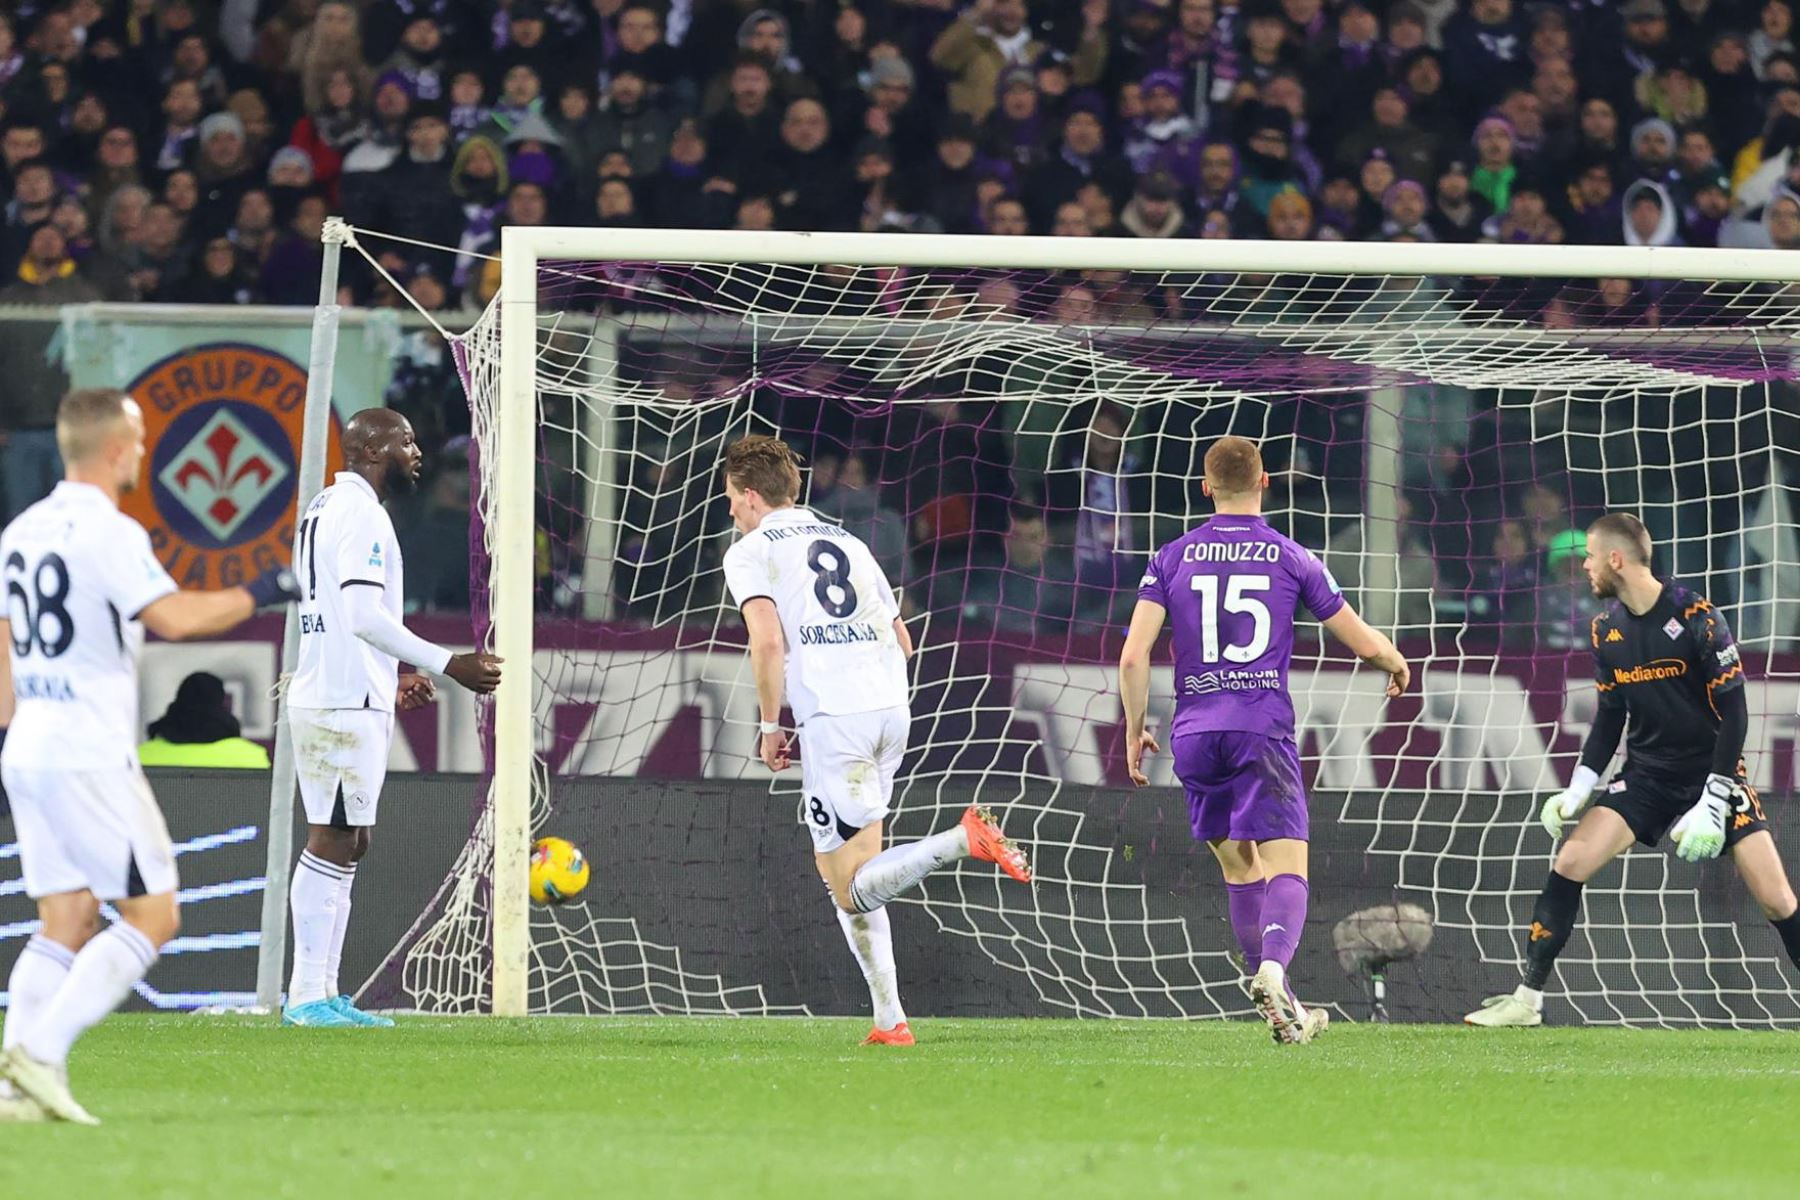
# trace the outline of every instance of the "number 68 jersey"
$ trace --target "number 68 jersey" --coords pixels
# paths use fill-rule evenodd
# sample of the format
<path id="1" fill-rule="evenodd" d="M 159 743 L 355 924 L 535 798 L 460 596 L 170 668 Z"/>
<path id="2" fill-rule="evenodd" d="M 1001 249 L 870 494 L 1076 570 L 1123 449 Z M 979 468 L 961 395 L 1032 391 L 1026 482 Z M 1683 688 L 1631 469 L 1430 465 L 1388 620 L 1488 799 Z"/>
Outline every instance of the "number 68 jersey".
<path id="1" fill-rule="evenodd" d="M 145 636 L 137 617 L 151 603 L 178 589 L 155 556 L 147 532 L 94 486 L 65 481 L 19 516 L 0 535 L 0 566 L 6 587 L 13 686 L 17 704 L 4 752 L 9 767 L 24 769 L 85 770 L 135 768 L 139 726 L 137 660 Z"/>
<path id="2" fill-rule="evenodd" d="M 815 715 L 841 716 L 907 705 L 906 663 L 892 625 L 899 612 L 892 588 L 866 545 L 841 527 L 802 507 L 776 509 L 726 551 L 723 566 L 727 586 L 740 609 L 753 598 L 766 597 L 775 603 L 786 640 L 786 691 L 796 722 L 803 724 Z"/>

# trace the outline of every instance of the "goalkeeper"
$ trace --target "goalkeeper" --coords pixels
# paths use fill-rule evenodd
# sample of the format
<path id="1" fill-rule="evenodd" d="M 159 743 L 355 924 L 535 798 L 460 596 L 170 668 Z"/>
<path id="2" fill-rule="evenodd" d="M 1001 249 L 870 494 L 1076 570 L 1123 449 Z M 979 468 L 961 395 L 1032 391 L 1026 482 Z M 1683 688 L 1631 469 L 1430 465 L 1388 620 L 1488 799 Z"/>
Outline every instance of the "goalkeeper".
<path id="1" fill-rule="evenodd" d="M 1668 834 L 1680 858 L 1695 864 L 1729 850 L 1750 892 L 1781 936 L 1790 958 L 1800 967 L 1800 910 L 1741 757 L 1748 725 L 1742 661 L 1723 616 L 1708 600 L 1673 580 L 1658 579 L 1650 570 L 1652 543 L 1642 522 L 1628 514 L 1609 514 L 1594 522 L 1587 534 L 1585 567 L 1595 595 L 1611 603 L 1592 621 L 1590 638 L 1599 697 L 1598 712 L 1569 787 L 1544 803 L 1541 820 L 1553 839 L 1580 816 L 1560 849 L 1534 911 L 1528 937 L 1524 981 L 1512 994 L 1490 998 L 1464 1021 L 1477 1027 L 1535 1026 L 1542 1023 L 1543 991 L 1556 959 L 1572 934 L 1584 884 L 1636 841 L 1652 847 Z M 1608 764 L 1629 721 L 1626 762 L 1619 775 L 1600 791 L 1600 773 Z"/>

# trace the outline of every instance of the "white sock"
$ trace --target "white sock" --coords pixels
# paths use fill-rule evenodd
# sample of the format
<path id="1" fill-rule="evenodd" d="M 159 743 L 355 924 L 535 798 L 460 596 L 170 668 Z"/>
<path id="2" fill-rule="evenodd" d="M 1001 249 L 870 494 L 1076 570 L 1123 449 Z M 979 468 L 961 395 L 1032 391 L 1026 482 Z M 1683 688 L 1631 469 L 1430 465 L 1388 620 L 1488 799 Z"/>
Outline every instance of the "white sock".
<path id="1" fill-rule="evenodd" d="M 1543 993 L 1540 989 L 1533 989 L 1521 984 L 1516 988 L 1515 997 L 1529 1004 L 1534 1010 L 1541 1012 L 1544 1004 Z"/>
<path id="2" fill-rule="evenodd" d="M 62 1067 L 74 1042 L 122 1003 L 157 960 L 158 948 L 141 932 L 121 920 L 95 937 L 77 954 L 59 989 L 24 1033 L 19 1045 L 32 1059 Z"/>
<path id="3" fill-rule="evenodd" d="M 914 842 L 892 847 L 866 862 L 850 882 L 850 899 L 859 913 L 870 913 L 914 887 L 928 875 L 970 854 L 967 833 L 959 826 Z"/>
<path id="4" fill-rule="evenodd" d="M 326 969 L 336 925 L 339 893 L 346 870 L 314 855 L 309 851 L 303 851 L 294 873 L 290 896 L 294 933 L 294 964 L 287 999 L 290 1008 L 328 998 Z"/>
<path id="5" fill-rule="evenodd" d="M 10 1049 L 21 1040 L 28 1025 L 42 1014 L 63 983 L 75 960 L 75 952 L 39 933 L 29 939 L 13 967 L 8 984 L 8 1004 L 0 1048 Z"/>
<path id="6" fill-rule="evenodd" d="M 839 923 L 868 983 L 876 1028 L 888 1031 L 907 1020 L 899 998 L 889 917 L 884 907 L 865 913 L 849 913 L 833 904 Z"/>
<path id="7" fill-rule="evenodd" d="M 335 997 L 341 993 L 339 977 L 342 956 L 351 910 L 352 890 L 354 886 L 356 866 L 351 864 L 339 886 L 336 903 L 336 917 L 325 965 L 325 983 L 327 997 Z"/>

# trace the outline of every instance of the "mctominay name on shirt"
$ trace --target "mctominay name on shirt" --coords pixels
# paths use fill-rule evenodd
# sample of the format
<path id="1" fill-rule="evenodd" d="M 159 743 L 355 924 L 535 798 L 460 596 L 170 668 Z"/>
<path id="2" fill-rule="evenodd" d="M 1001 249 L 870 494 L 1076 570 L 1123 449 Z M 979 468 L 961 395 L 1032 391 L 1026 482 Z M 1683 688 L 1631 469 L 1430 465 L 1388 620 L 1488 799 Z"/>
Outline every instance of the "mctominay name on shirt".
<path id="1" fill-rule="evenodd" d="M 1182 561 L 1186 563 L 1203 562 L 1218 562 L 1222 563 L 1251 562 L 1275 563 L 1281 560 L 1281 545 L 1271 542 L 1235 542 L 1229 543 L 1206 542 L 1186 544 L 1183 548 Z"/>
<path id="2" fill-rule="evenodd" d="M 765 527 L 760 530 L 771 540 L 782 540 L 796 536 L 848 536 L 843 527 L 827 524 L 808 524 L 770 528 Z"/>
<path id="3" fill-rule="evenodd" d="M 873 626 L 866 623 L 850 623 L 838 625 L 802 625 L 799 630 L 801 645 L 837 645 L 879 641 L 879 633 Z"/>

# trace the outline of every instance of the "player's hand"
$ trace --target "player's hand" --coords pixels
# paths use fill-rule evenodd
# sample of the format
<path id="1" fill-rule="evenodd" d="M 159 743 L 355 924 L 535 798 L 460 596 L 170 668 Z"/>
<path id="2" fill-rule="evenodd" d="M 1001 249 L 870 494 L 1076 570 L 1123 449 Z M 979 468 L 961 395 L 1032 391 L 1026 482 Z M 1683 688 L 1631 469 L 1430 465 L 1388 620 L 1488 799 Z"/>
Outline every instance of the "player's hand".
<path id="1" fill-rule="evenodd" d="M 1160 748 L 1154 738 L 1147 730 L 1140 733 L 1136 739 L 1127 739 L 1126 760 L 1128 773 L 1134 785 L 1141 786 L 1147 785 L 1149 781 L 1141 765 L 1144 754 L 1159 752 Z"/>
<path id="2" fill-rule="evenodd" d="M 1410 664 L 1402 660 L 1398 669 L 1389 673 L 1389 681 L 1384 694 L 1390 699 L 1397 698 L 1404 694 L 1410 682 L 1411 676 Z"/>
<path id="3" fill-rule="evenodd" d="M 1541 810 L 1541 822 L 1553 840 L 1561 838 L 1566 825 L 1577 820 L 1591 802 L 1593 789 L 1574 785 L 1550 797 L 1544 803 Z"/>
<path id="4" fill-rule="evenodd" d="M 396 703 L 399 710 L 409 711 L 429 706 L 436 698 L 435 684 L 427 676 L 414 673 L 407 673 L 399 676 Z"/>
<path id="5" fill-rule="evenodd" d="M 1692 864 L 1717 857 L 1723 850 L 1728 820 L 1740 787 L 1737 780 L 1711 773 L 1707 779 L 1699 799 L 1677 822 L 1670 832 L 1679 858 Z"/>
<path id="6" fill-rule="evenodd" d="M 780 772 L 792 764 L 789 752 L 789 734 L 783 731 L 759 735 L 759 758 L 771 771 Z"/>
<path id="7" fill-rule="evenodd" d="M 480 652 L 469 652 L 451 656 L 443 674 L 468 690 L 480 694 L 490 694 L 495 691 L 501 680 L 500 667 L 504 660 L 498 656 Z"/>
<path id="8" fill-rule="evenodd" d="M 289 568 L 277 567 L 265 571 L 243 586 L 249 593 L 256 609 L 298 600 L 301 595 L 297 578 Z"/>

